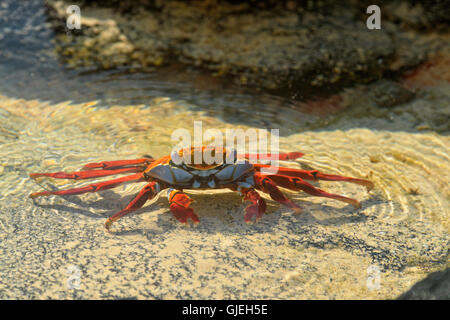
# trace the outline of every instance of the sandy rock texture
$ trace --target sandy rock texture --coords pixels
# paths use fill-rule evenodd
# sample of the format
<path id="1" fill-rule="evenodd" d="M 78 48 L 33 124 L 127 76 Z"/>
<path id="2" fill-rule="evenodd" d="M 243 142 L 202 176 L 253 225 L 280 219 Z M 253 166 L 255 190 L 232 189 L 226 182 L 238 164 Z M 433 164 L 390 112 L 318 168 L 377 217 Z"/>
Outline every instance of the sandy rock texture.
<path id="1" fill-rule="evenodd" d="M 235 82 L 268 90 L 281 94 L 297 94 L 306 89 L 322 93 L 333 88 L 358 82 L 370 82 L 386 75 L 396 75 L 426 60 L 429 54 L 448 46 L 448 42 L 441 39 L 448 28 L 448 19 L 442 13 L 447 6 L 438 1 L 426 10 L 419 2 L 399 1 L 382 3 L 382 30 L 369 30 L 366 25 L 368 3 L 357 1 L 253 1 L 242 2 L 224 1 L 141 1 L 126 5 L 116 1 L 85 1 L 81 3 L 81 30 L 70 31 L 66 27 L 68 1 L 47 0 L 47 14 L 59 35 L 56 41 L 57 50 L 63 60 L 74 66 L 93 66 L 103 68 L 112 68 L 123 65 L 144 67 L 180 63 L 205 69 L 216 76 L 225 77 L 230 76 Z"/>

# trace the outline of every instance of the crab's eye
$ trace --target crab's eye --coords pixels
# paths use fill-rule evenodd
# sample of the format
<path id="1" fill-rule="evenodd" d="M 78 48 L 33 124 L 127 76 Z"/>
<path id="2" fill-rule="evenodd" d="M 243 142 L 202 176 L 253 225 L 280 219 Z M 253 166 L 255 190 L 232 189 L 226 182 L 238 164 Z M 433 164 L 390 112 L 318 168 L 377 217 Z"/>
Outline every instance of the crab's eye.
<path id="1" fill-rule="evenodd" d="M 183 163 L 183 158 L 179 155 L 178 151 L 176 151 L 174 150 L 171 154 L 171 158 L 172 162 L 176 164 L 177 165 L 179 165 Z"/>

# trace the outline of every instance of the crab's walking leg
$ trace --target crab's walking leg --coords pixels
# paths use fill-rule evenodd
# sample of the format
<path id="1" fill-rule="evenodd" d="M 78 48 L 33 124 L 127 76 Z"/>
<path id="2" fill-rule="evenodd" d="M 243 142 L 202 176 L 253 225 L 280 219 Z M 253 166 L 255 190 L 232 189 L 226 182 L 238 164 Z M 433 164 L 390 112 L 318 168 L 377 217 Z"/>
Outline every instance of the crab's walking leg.
<path id="1" fill-rule="evenodd" d="M 60 179 L 73 179 L 77 180 L 93 178 L 119 174 L 135 172 L 139 172 L 143 171 L 143 167 L 130 167 L 128 168 L 124 168 L 112 170 L 97 170 L 81 171 L 77 171 L 70 173 L 63 172 L 45 173 L 30 173 L 29 176 L 34 179 L 45 176 L 48 177 Z"/>
<path id="2" fill-rule="evenodd" d="M 254 164 L 254 166 L 257 171 L 261 171 L 262 168 L 270 168 L 275 171 L 277 175 L 280 175 L 292 177 L 296 177 L 309 180 L 313 180 L 340 181 L 344 181 L 353 183 L 361 185 L 366 187 L 369 192 L 373 188 L 373 184 L 371 181 L 349 177 L 341 176 L 337 175 L 325 174 L 317 170 L 304 170 L 288 168 L 278 167 L 270 167 L 270 165 L 260 164 Z"/>
<path id="3" fill-rule="evenodd" d="M 291 200 L 286 197 L 278 188 L 276 183 L 269 178 L 269 177 L 256 172 L 254 175 L 255 183 L 256 187 L 264 192 L 269 194 L 273 200 L 274 200 L 292 209 L 297 213 L 301 213 L 301 208 Z"/>
<path id="4" fill-rule="evenodd" d="M 113 223 L 119 219 L 125 215 L 131 212 L 140 208 L 144 205 L 147 200 L 151 199 L 157 195 L 161 190 L 159 183 L 155 182 L 150 182 L 143 188 L 141 190 L 131 202 L 122 210 L 116 213 L 107 219 L 105 223 L 105 227 L 108 231 Z"/>
<path id="5" fill-rule="evenodd" d="M 143 159 L 125 160 L 106 161 L 95 163 L 91 163 L 87 164 L 82 168 L 88 170 L 89 170 L 98 168 L 108 170 L 113 169 L 117 169 L 128 166 L 132 166 L 144 164 L 149 164 L 151 163 L 155 160 L 151 158 L 141 158 Z"/>
<path id="6" fill-rule="evenodd" d="M 240 155 L 237 157 L 242 157 L 246 159 L 250 159 L 250 158 L 254 159 L 263 160 L 280 160 L 284 161 L 289 160 L 294 160 L 303 156 L 304 154 L 300 152 L 288 152 L 290 153 L 286 153 L 270 154 L 272 153 L 264 154 L 265 153 L 257 154 L 248 154 Z"/>
<path id="7" fill-rule="evenodd" d="M 184 224 L 188 225 L 188 221 L 189 217 L 196 225 L 199 221 L 198 216 L 194 213 L 193 209 L 189 207 L 193 200 L 186 194 L 179 190 L 169 189 L 168 192 L 168 198 L 170 205 L 170 209 L 176 219 L 180 222 Z"/>
<path id="8" fill-rule="evenodd" d="M 129 182 L 135 182 L 146 181 L 141 172 L 140 173 L 132 175 L 123 177 L 108 181 L 101 182 L 88 185 L 84 187 L 75 188 L 71 189 L 54 191 L 46 191 L 38 192 L 30 194 L 29 198 L 35 198 L 41 196 L 57 195 L 61 196 L 66 195 L 76 195 L 89 192 L 95 192 L 99 191 L 113 188 L 118 186 L 121 184 Z"/>
<path id="9" fill-rule="evenodd" d="M 280 175 L 274 175 L 270 177 L 274 181 L 280 186 L 292 190 L 297 191 L 302 190 L 307 193 L 314 196 L 330 198 L 348 203 L 352 205 L 356 208 L 360 208 L 360 204 L 357 200 L 343 196 L 335 194 L 329 193 L 325 191 L 315 187 L 309 183 L 301 179 L 302 178 L 284 176 Z"/>

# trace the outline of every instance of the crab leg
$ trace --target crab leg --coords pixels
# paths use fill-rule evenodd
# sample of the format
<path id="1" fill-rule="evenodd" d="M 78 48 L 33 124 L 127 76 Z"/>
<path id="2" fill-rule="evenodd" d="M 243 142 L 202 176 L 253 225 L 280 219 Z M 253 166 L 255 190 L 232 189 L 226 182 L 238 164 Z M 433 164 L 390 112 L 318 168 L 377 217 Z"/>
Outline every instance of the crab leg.
<path id="1" fill-rule="evenodd" d="M 95 192 L 99 191 L 113 188 L 127 182 L 135 182 L 146 181 L 141 172 L 140 173 L 132 175 L 123 177 L 108 181 L 101 182 L 88 185 L 84 187 L 70 189 L 66 190 L 50 191 L 46 191 L 38 192 L 30 194 L 29 198 L 35 198 L 41 196 L 57 195 L 61 196 L 66 195 L 76 195 L 89 192 Z"/>
<path id="2" fill-rule="evenodd" d="M 108 231 L 113 223 L 119 219 L 125 215 L 140 208 L 144 205 L 146 201 L 153 198 L 159 193 L 161 189 L 160 185 L 156 182 L 150 182 L 145 186 L 141 190 L 131 202 L 122 210 L 116 213 L 107 219 L 105 223 L 105 227 Z"/>
<path id="3" fill-rule="evenodd" d="M 286 197 L 279 189 L 276 183 L 267 176 L 261 174 L 256 172 L 254 176 L 256 188 L 257 188 L 270 195 L 272 199 L 292 209 L 297 213 L 301 213 L 301 208 L 291 200 Z"/>
<path id="4" fill-rule="evenodd" d="M 99 168 L 107 170 L 113 169 L 117 169 L 128 166 L 131 166 L 143 164 L 149 164 L 153 162 L 155 160 L 152 158 L 141 158 L 143 159 L 126 160 L 106 161 L 95 163 L 91 163 L 87 164 L 82 168 L 89 170 Z"/>
<path id="5" fill-rule="evenodd" d="M 62 179 L 73 179 L 77 180 L 86 179 L 111 175 L 134 172 L 140 172 L 144 169 L 140 167 L 129 167 L 127 168 L 118 169 L 112 170 L 97 170 L 81 171 L 77 171 L 70 173 L 63 172 L 45 173 L 30 173 L 29 176 L 34 179 L 44 176 L 53 178 Z"/>
<path id="6" fill-rule="evenodd" d="M 373 184 L 371 181 L 349 177 L 341 176 L 337 175 L 325 174 L 317 170 L 304 170 L 288 168 L 278 167 L 271 168 L 278 173 L 276 174 L 291 177 L 296 177 L 309 180 L 316 180 L 337 181 L 345 181 L 361 185 L 366 187 L 369 192 L 373 188 Z M 255 170 L 259 171 L 263 168 L 269 168 L 271 165 L 258 164 L 254 164 Z"/>
<path id="7" fill-rule="evenodd" d="M 330 198 L 348 203 L 352 205 L 356 208 L 360 208 L 360 204 L 357 200 L 343 196 L 326 192 L 326 191 L 319 189 L 315 187 L 309 183 L 301 179 L 302 178 L 284 176 L 280 175 L 274 175 L 270 177 L 274 181 L 280 186 L 292 190 L 297 191 L 302 190 L 307 193 L 314 196 Z"/>
<path id="8" fill-rule="evenodd" d="M 238 155 L 238 159 L 242 157 L 246 159 L 250 159 L 250 158 L 254 159 L 263 160 L 280 160 L 284 161 L 289 160 L 294 160 L 303 156 L 304 154 L 300 152 L 288 152 L 290 153 L 286 153 L 270 154 L 272 153 L 264 154 L 265 153 L 257 154 L 248 154 Z"/>
<path id="9" fill-rule="evenodd" d="M 194 224 L 198 224 L 199 220 L 198 216 L 194 213 L 193 209 L 189 207 L 193 200 L 186 194 L 179 190 L 169 189 L 168 193 L 168 197 L 170 205 L 170 209 L 176 219 L 180 222 L 184 224 L 188 225 L 188 219 L 190 218 Z"/>

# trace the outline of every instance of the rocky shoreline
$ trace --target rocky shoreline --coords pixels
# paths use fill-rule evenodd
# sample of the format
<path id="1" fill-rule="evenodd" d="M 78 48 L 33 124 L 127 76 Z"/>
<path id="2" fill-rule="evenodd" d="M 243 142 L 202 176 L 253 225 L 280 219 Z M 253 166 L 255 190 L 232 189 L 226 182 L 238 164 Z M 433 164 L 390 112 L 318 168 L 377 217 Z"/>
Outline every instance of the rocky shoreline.
<path id="1" fill-rule="evenodd" d="M 448 50 L 448 20 L 439 9 L 446 7 L 444 3 L 436 2 L 434 14 L 425 15 L 426 10 L 418 3 L 400 0 L 382 4 L 382 28 L 378 30 L 369 30 L 366 25 L 366 1 L 333 1 L 309 2 L 305 5 L 299 1 L 263 1 L 259 2 L 209 1 L 164 1 L 144 0 L 128 5 L 122 5 L 116 1 L 84 1 L 81 5 L 81 30 L 68 30 L 66 25 L 68 1 L 47 0 L 47 15 L 58 35 L 55 44 L 61 59 L 73 66 L 86 66 L 107 69 L 125 65 L 143 68 L 179 63 L 203 69 L 216 77 L 225 78 L 244 86 L 248 86 L 286 96 L 301 98 L 309 93 L 321 95 L 355 83 L 368 83 L 381 78 L 394 78 L 426 61 L 431 53 Z"/>

